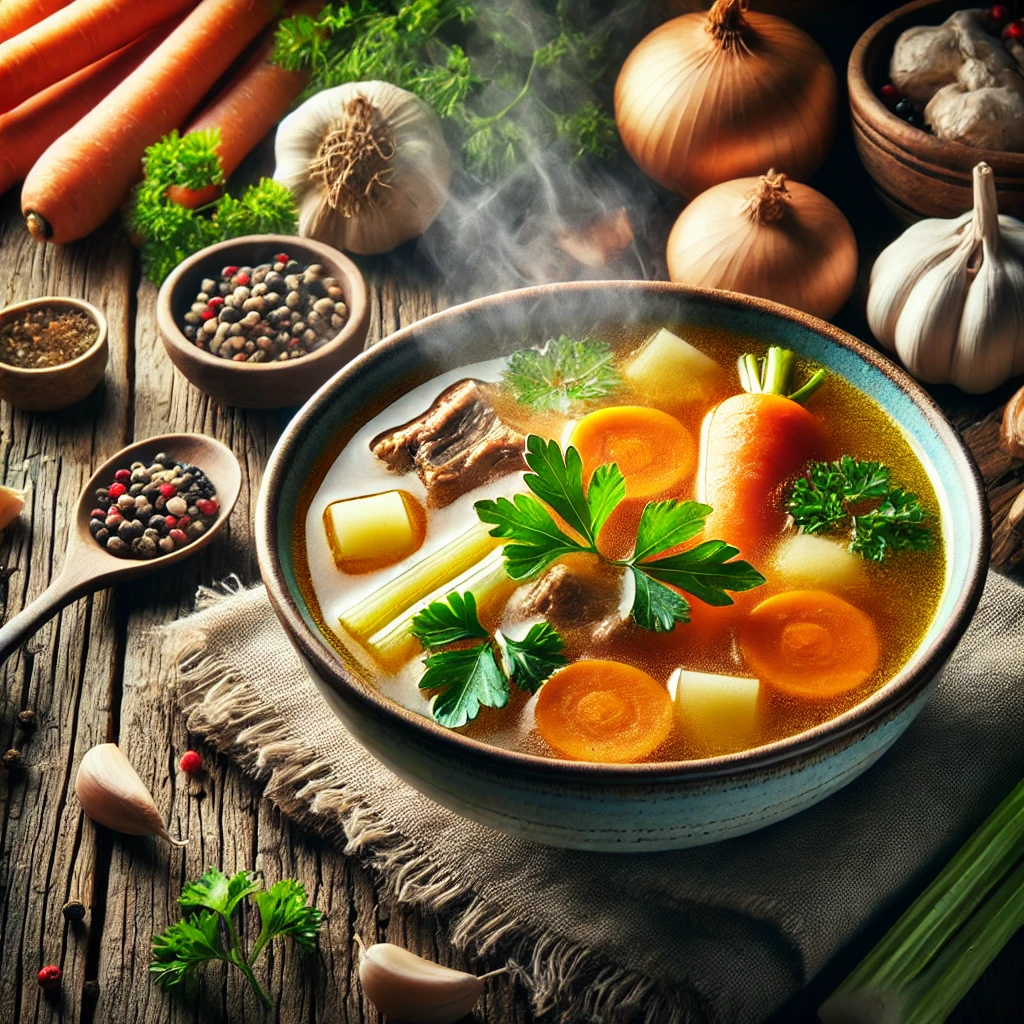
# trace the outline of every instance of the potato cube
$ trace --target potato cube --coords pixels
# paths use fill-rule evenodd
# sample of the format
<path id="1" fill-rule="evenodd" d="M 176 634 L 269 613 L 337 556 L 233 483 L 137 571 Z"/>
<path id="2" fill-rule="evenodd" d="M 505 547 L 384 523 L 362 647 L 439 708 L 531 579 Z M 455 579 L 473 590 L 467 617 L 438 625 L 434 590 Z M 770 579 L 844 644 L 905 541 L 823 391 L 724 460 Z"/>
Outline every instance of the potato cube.
<path id="1" fill-rule="evenodd" d="M 679 406 L 708 398 L 708 393 L 722 386 L 725 371 L 719 364 L 689 343 L 666 329 L 662 328 L 638 350 L 625 366 L 623 376 L 627 384 L 656 404 Z"/>
<path id="2" fill-rule="evenodd" d="M 676 713 L 687 737 L 700 754 L 716 754 L 741 749 L 754 742 L 757 725 L 760 684 L 758 679 L 721 675 L 678 668 L 672 674 L 668 683 L 668 690 L 674 701 Z"/>
<path id="3" fill-rule="evenodd" d="M 805 586 L 811 585 L 827 589 L 855 586 L 864 579 L 864 562 L 859 556 L 851 552 L 843 542 L 811 534 L 798 533 L 783 540 L 777 549 L 774 560 L 775 573 L 788 585 Z"/>
<path id="4" fill-rule="evenodd" d="M 382 493 L 340 500 L 330 503 L 323 514 L 328 541 L 338 568 L 347 573 L 360 573 L 372 571 L 400 561 L 417 550 L 425 537 L 425 514 L 419 501 L 409 492 L 394 490 Z"/>

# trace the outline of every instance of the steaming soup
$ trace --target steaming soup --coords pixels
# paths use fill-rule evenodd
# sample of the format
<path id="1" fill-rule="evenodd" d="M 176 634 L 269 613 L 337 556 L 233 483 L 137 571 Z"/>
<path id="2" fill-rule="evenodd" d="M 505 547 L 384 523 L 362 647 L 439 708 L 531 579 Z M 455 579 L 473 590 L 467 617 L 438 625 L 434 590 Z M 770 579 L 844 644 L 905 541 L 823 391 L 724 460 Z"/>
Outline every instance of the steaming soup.
<path id="1" fill-rule="evenodd" d="M 741 750 L 803 731 L 857 704 L 893 677 L 917 648 L 935 615 L 946 573 L 936 492 L 906 436 L 875 402 L 847 381 L 787 353 L 723 331 L 685 327 L 577 340 L 555 338 L 506 358 L 468 365 L 414 387 L 324 458 L 324 472 L 297 524 L 295 555 L 306 597 L 325 635 L 359 676 L 404 707 L 487 743 L 540 756 L 611 763 L 692 759 Z"/>

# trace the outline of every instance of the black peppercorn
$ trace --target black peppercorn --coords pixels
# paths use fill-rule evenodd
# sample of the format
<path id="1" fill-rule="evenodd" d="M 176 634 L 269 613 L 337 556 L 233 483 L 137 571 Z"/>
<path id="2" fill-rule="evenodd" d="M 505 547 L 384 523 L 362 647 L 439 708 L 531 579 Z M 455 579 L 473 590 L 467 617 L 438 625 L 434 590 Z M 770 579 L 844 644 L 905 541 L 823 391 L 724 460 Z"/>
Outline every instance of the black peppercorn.
<path id="1" fill-rule="evenodd" d="M 63 905 L 62 912 L 64 919 L 70 922 L 80 922 L 86 917 L 86 906 L 80 901 L 76 900 L 72 900 Z"/>

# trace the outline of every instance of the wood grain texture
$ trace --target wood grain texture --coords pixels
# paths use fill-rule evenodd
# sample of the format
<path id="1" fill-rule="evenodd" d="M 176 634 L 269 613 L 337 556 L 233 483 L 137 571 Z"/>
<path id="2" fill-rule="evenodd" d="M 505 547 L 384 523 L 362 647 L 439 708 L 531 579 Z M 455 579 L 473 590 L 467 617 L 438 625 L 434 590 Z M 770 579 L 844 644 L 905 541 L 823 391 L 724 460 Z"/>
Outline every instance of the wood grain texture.
<path id="1" fill-rule="evenodd" d="M 39 246 L 26 238 L 10 196 L 0 208 L 0 299 L 10 301 L 45 292 L 82 295 L 104 309 L 110 322 L 111 359 L 104 390 L 74 410 L 40 417 L 0 408 L 0 460 L 7 485 L 33 479 L 35 488 L 26 522 L 9 530 L 0 545 L 0 563 L 15 571 L 0 588 L 5 619 L 40 592 L 61 562 L 69 511 L 90 469 L 130 440 L 173 430 L 203 431 L 227 443 L 241 459 L 246 483 L 226 536 L 179 569 L 75 604 L 35 636 L 3 669 L 0 744 L 23 749 L 27 771 L 0 781 L 0 1023 L 37 1024 L 44 1022 L 198 1024 L 383 1024 L 356 984 L 354 936 L 392 941 L 454 966 L 468 966 L 447 947 L 440 923 L 407 910 L 387 910 L 373 876 L 326 841 L 302 831 L 281 816 L 227 760 L 203 749 L 206 775 L 189 780 L 176 769 L 180 754 L 194 745 L 167 691 L 170 674 L 148 632 L 190 610 L 196 588 L 236 572 L 245 583 L 258 578 L 251 540 L 252 513 L 263 467 L 289 412 L 245 412 L 221 408 L 174 373 L 156 331 L 153 287 L 139 281 L 134 255 L 116 229 L 65 250 Z M 260 966 L 260 979 L 274 995 L 275 1009 L 264 1013 L 237 972 L 209 969 L 195 994 L 165 994 L 150 985 L 147 969 L 151 936 L 179 916 L 176 898 L 183 882 L 213 864 L 229 871 L 255 867 L 271 879 L 299 877 L 328 917 L 319 950 L 309 956 L 282 945 Z M 173 834 L 190 834 L 188 848 L 174 851 L 159 841 L 115 836 L 82 818 L 73 795 L 74 772 L 86 748 L 107 738 L 119 742 L 152 790 Z M 359 261 L 370 288 L 370 343 L 460 297 L 440 290 L 407 248 L 393 257 Z M 1024 477 L 1021 466 L 1002 457 L 994 440 L 1002 394 L 978 401 L 941 388 L 936 394 L 968 438 L 983 468 L 997 514 Z M 1018 978 L 1024 973 L 1024 937 L 1017 937 L 951 1019 L 956 1024 L 1008 1024 L 1024 1018 Z M 490 983 L 475 1019 L 492 1024 L 529 1024 L 532 1020 L 523 989 L 506 977 Z M 837 964 L 777 1018 L 777 1024 L 811 1024 L 814 1006 L 850 964 Z M 66 976 L 62 995 L 43 995 L 34 975 L 46 963 L 58 963 Z M 68 929 L 59 909 L 71 897 L 90 906 L 84 927 Z M 41 728 L 28 738 L 15 725 L 16 712 L 24 706 L 37 710 Z M 891 233 L 877 202 L 868 218 L 856 192 L 860 224 L 871 221 Z M 99 982 L 98 1002 L 88 998 L 86 982 Z M 860 334 L 853 311 L 843 324 Z M 861 250 L 868 253 L 878 240 L 866 238 Z"/>

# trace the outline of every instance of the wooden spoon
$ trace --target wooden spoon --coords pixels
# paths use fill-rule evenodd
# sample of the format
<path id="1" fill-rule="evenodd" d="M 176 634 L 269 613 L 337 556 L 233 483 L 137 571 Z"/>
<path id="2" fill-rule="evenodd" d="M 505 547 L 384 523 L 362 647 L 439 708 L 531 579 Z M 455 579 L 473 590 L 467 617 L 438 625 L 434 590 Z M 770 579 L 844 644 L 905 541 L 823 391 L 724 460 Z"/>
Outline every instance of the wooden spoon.
<path id="1" fill-rule="evenodd" d="M 225 445 L 211 438 L 196 434 L 168 434 L 138 442 L 119 451 L 94 473 L 79 497 L 61 572 L 38 598 L 0 628 L 0 665 L 8 658 L 24 639 L 70 602 L 86 594 L 119 582 L 127 581 L 170 566 L 190 557 L 208 545 L 228 519 L 240 493 L 241 471 L 237 459 Z M 111 482 L 116 471 L 138 461 L 150 466 L 158 452 L 165 452 L 177 461 L 190 463 L 203 470 L 215 489 L 219 509 L 215 519 L 198 539 L 176 550 L 147 560 L 118 557 L 105 550 L 89 533 L 90 512 L 96 505 L 95 491 Z"/>

